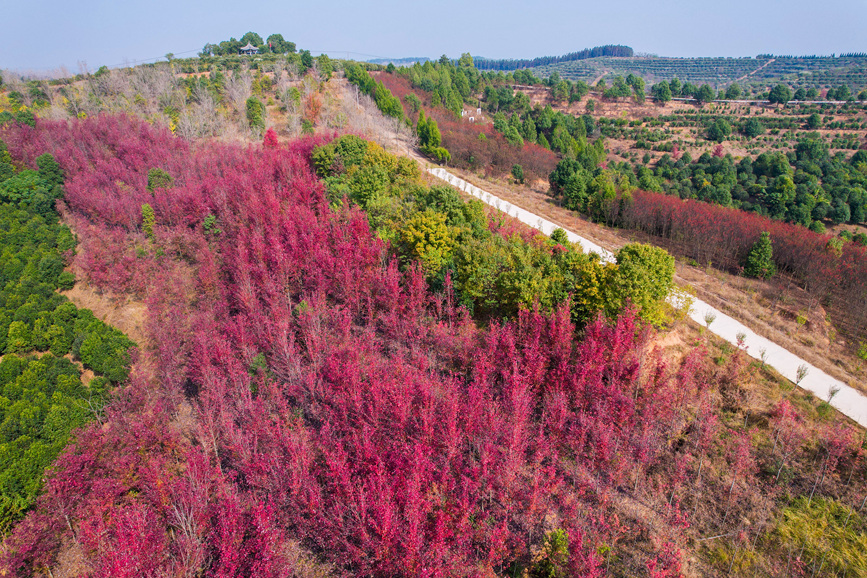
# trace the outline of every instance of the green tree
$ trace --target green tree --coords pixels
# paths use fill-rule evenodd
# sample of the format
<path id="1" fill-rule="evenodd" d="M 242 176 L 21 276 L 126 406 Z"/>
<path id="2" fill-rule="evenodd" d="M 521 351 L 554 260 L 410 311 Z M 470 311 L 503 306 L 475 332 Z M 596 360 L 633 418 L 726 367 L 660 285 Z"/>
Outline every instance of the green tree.
<path id="1" fill-rule="evenodd" d="M 570 90 L 569 84 L 565 81 L 560 81 L 552 87 L 551 92 L 552 98 L 556 101 L 564 101 L 568 99 Z"/>
<path id="2" fill-rule="evenodd" d="M 332 62 L 327 54 L 321 54 L 317 59 L 317 65 L 320 77 L 324 80 L 329 80 L 332 75 L 334 67 Z"/>
<path id="3" fill-rule="evenodd" d="M 39 169 L 39 175 L 47 185 L 49 189 L 62 185 L 64 181 L 63 171 L 60 166 L 55 160 L 51 154 L 46 153 L 36 158 L 36 162 Z"/>
<path id="4" fill-rule="evenodd" d="M 727 87 L 725 93 L 725 98 L 728 100 L 736 100 L 740 98 L 742 94 L 742 91 L 740 87 L 737 83 L 733 83 Z"/>
<path id="5" fill-rule="evenodd" d="M 611 88 L 603 91 L 603 96 L 610 98 L 619 98 L 628 97 L 631 92 L 631 88 L 623 77 L 618 76 L 613 79 Z"/>
<path id="6" fill-rule="evenodd" d="M 527 141 L 533 143 L 537 141 L 538 135 L 537 131 L 536 126 L 532 118 L 528 115 L 522 124 L 521 129 L 521 136 Z"/>
<path id="7" fill-rule="evenodd" d="M 29 351 L 32 346 L 32 334 L 26 323 L 22 321 L 12 321 L 9 326 L 7 332 L 6 347 L 6 351 L 10 353 L 21 353 Z"/>
<path id="8" fill-rule="evenodd" d="M 258 133 L 264 130 L 265 126 L 264 115 L 264 106 L 261 101 L 254 96 L 250 96 L 246 102 L 246 117 L 251 129 Z"/>
<path id="9" fill-rule="evenodd" d="M 259 47 L 263 47 L 264 43 L 261 36 L 254 32 L 248 32 L 242 36 L 240 40 L 241 46 L 247 45 L 248 43 L 254 46 Z"/>
<path id="10" fill-rule="evenodd" d="M 270 48 L 271 52 L 279 54 L 294 53 L 296 52 L 296 46 L 294 42 L 285 41 L 282 34 L 273 34 L 268 37 L 266 41 Z"/>
<path id="11" fill-rule="evenodd" d="M 808 117 L 806 121 L 806 125 L 809 129 L 814 130 L 819 128 L 822 124 L 822 120 L 819 114 L 814 112 Z"/>
<path id="12" fill-rule="evenodd" d="M 314 59 L 309 50 L 303 50 L 300 52 L 302 71 L 301 69 L 302 74 L 314 67 Z"/>
<path id="13" fill-rule="evenodd" d="M 173 187 L 173 178 L 164 170 L 155 167 L 149 170 L 148 177 L 147 190 L 152 193 L 157 189 L 162 188 L 167 189 Z"/>
<path id="14" fill-rule="evenodd" d="M 758 241 L 753 245 L 748 254 L 744 266 L 744 275 L 751 277 L 765 279 L 772 277 L 776 271 L 775 265 L 773 259 L 773 254 L 772 243 L 768 232 L 762 232 Z"/>
<path id="15" fill-rule="evenodd" d="M 436 121 L 432 118 L 425 118 L 424 111 L 420 109 L 419 114 L 419 119 L 417 125 L 417 132 L 422 149 L 433 149 L 440 146 L 441 140 L 441 135 Z"/>
<path id="16" fill-rule="evenodd" d="M 520 164 L 514 164 L 511 169 L 511 173 L 516 182 L 522 184 L 524 183 L 524 170 Z"/>
<path id="17" fill-rule="evenodd" d="M 549 183 L 554 194 L 562 194 L 569 179 L 573 175 L 582 168 L 581 163 L 574 159 L 565 158 L 559 162 L 549 176 Z"/>
<path id="18" fill-rule="evenodd" d="M 731 125 L 725 119 L 719 118 L 710 124 L 707 129 L 707 136 L 710 141 L 723 142 L 731 133 Z"/>
<path id="19" fill-rule="evenodd" d="M 651 91 L 652 96 L 659 101 L 663 103 L 668 102 L 672 99 L 672 92 L 669 83 L 666 81 L 662 81 L 652 86 Z"/>
<path id="20" fill-rule="evenodd" d="M 758 119 L 752 118 L 745 122 L 742 126 L 741 131 L 746 137 L 751 139 L 762 134 L 765 130 L 763 125 Z"/>
<path id="21" fill-rule="evenodd" d="M 506 130 L 504 134 L 505 137 L 508 142 L 513 145 L 519 147 L 523 146 L 524 142 L 522 137 L 518 129 L 511 125 L 509 125 Z"/>
<path id="22" fill-rule="evenodd" d="M 411 111 L 414 113 L 418 112 L 421 108 L 422 104 L 419 98 L 413 93 L 409 93 L 403 97 L 404 99 L 410 107 Z"/>
<path id="23" fill-rule="evenodd" d="M 852 98 L 851 88 L 847 85 L 841 85 L 833 92 L 834 100 L 844 101 L 849 100 Z M 829 99 L 831 99 L 831 91 L 829 91 Z"/>
<path id="24" fill-rule="evenodd" d="M 430 275 L 439 271 L 450 258 L 454 244 L 452 232 L 446 223 L 446 215 L 428 209 L 425 212 L 414 214 L 400 230 L 400 242 L 401 251 L 405 258 L 419 261 L 426 274 Z"/>
<path id="25" fill-rule="evenodd" d="M 645 99 L 645 82 L 643 78 L 630 74 L 627 78 L 627 83 L 632 87 L 635 99 L 638 102 L 643 102 Z"/>
<path id="26" fill-rule="evenodd" d="M 639 314 L 647 321 L 654 324 L 662 324 L 665 320 L 665 300 L 673 285 L 673 277 L 675 269 L 674 258 L 663 249 L 639 243 L 625 245 L 616 255 L 617 266 L 605 287 L 606 310 L 609 315 L 616 315 L 629 302 L 639 308 Z"/>
<path id="27" fill-rule="evenodd" d="M 155 216 L 154 211 L 150 204 L 146 203 L 141 206 L 142 224 L 142 229 L 143 231 L 149 239 L 153 240 L 154 236 Z"/>
<path id="28" fill-rule="evenodd" d="M 384 168 L 376 165 L 365 165 L 354 172 L 348 184 L 351 192 L 350 197 L 363 208 L 366 208 L 371 201 L 386 191 L 390 181 L 388 173 Z"/>
<path id="29" fill-rule="evenodd" d="M 769 94 L 768 99 L 771 103 L 784 104 L 792 100 L 792 90 L 787 86 L 782 84 L 778 84 L 772 88 Z"/>
<path id="30" fill-rule="evenodd" d="M 795 200 L 796 196 L 797 190 L 792 178 L 789 174 L 781 174 L 776 177 L 771 185 L 766 187 L 764 191 L 760 194 L 760 197 L 767 207 L 769 212 L 772 217 L 778 219 L 783 218 L 789 205 Z"/>
<path id="31" fill-rule="evenodd" d="M 610 217 L 617 198 L 617 189 L 612 172 L 607 170 L 602 172 L 590 181 L 587 187 L 587 211 L 591 217 L 598 222 L 605 222 L 612 225 Z"/>
<path id="32" fill-rule="evenodd" d="M 834 200 L 831 210 L 828 215 L 835 225 L 850 221 L 851 216 L 851 212 L 849 204 L 840 198 Z"/>
<path id="33" fill-rule="evenodd" d="M 714 100 L 716 95 L 713 90 L 709 85 L 705 84 L 698 89 L 694 95 L 694 98 L 700 103 L 706 103 Z"/>
<path id="34" fill-rule="evenodd" d="M 569 575 L 569 546 L 568 533 L 564 530 L 558 529 L 550 532 L 545 536 L 540 557 L 534 561 L 529 570 L 529 578 L 563 578 Z"/>
<path id="35" fill-rule="evenodd" d="M 581 212 L 586 212 L 588 208 L 587 204 L 588 202 L 587 184 L 589 179 L 583 169 L 580 169 L 568 177 L 563 188 L 564 205 L 569 209 Z"/>

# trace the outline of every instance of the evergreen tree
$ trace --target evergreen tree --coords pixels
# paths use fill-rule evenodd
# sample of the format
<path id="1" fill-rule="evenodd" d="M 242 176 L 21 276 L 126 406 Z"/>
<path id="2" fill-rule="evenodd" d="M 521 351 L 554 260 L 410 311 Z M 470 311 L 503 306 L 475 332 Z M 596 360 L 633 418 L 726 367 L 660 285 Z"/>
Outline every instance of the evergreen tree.
<path id="1" fill-rule="evenodd" d="M 768 232 L 762 232 L 759 240 L 753 246 L 748 253 L 744 267 L 744 274 L 750 277 L 765 279 L 772 277 L 776 272 L 775 266 L 773 260 L 771 239 Z"/>
<path id="2" fill-rule="evenodd" d="M 246 100 L 246 116 L 250 126 L 257 133 L 265 129 L 264 112 L 264 105 L 254 96 L 252 96 Z"/>
<path id="3" fill-rule="evenodd" d="M 173 187 L 173 178 L 165 171 L 156 167 L 149 170 L 148 175 L 147 191 L 153 193 L 155 190 L 160 188 L 167 189 Z"/>
<path id="4" fill-rule="evenodd" d="M 742 91 L 740 87 L 737 83 L 733 83 L 728 86 L 725 92 L 725 98 L 729 100 L 736 100 L 742 95 Z"/>
<path id="5" fill-rule="evenodd" d="M 792 100 L 792 92 L 788 87 L 782 84 L 778 84 L 769 92 L 768 100 L 772 103 L 784 104 L 791 100 Z"/>
<path id="6" fill-rule="evenodd" d="M 706 103 L 712 101 L 716 96 L 713 90 L 706 83 L 699 88 L 694 95 L 694 98 L 698 101 L 702 103 Z"/>
<path id="7" fill-rule="evenodd" d="M 142 229 L 143 231 L 149 239 L 153 240 L 154 235 L 155 217 L 154 211 L 150 204 L 146 203 L 141 206 L 142 222 Z"/>
<path id="8" fill-rule="evenodd" d="M 433 149 L 440 146 L 441 139 L 441 135 L 436 122 L 433 118 L 426 118 L 423 110 L 419 110 L 419 119 L 417 125 L 417 134 L 419 138 L 419 144 L 423 150 L 429 149 Z"/>
<path id="9" fill-rule="evenodd" d="M 656 98 L 660 102 L 667 102 L 671 100 L 673 95 L 670 87 L 669 83 L 664 80 L 657 84 L 656 84 L 651 88 L 651 92 L 654 98 Z"/>

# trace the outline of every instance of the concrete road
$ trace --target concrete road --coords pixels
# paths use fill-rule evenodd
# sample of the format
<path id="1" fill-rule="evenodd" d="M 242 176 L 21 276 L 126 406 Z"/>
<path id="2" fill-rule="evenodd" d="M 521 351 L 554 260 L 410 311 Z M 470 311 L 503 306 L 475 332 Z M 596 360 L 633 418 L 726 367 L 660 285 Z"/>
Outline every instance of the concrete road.
<path id="1" fill-rule="evenodd" d="M 689 316 L 701 326 L 707 326 L 706 320 L 714 317 L 707 330 L 737 346 L 738 334 L 743 333 L 747 354 L 760 360 L 764 354 L 764 361 L 789 380 L 823 400 L 831 399 L 830 404 L 862 426 L 867 428 L 867 398 L 846 384 L 830 376 L 782 347 L 755 333 L 743 324 L 700 300 L 695 299 Z M 457 188 L 510 215 L 547 235 L 551 234 L 558 226 L 551 222 L 499 198 L 450 173 L 442 168 L 429 168 L 428 172 Z M 614 254 L 570 231 L 565 230 L 570 241 L 580 243 L 586 253 L 596 253 L 603 261 L 614 262 Z M 837 392 L 831 397 L 832 390 Z"/>

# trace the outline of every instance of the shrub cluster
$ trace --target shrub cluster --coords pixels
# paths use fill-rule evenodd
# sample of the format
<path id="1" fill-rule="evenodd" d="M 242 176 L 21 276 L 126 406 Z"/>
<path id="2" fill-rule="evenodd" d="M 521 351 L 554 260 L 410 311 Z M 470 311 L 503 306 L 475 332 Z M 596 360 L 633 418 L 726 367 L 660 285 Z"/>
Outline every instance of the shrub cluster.
<path id="1" fill-rule="evenodd" d="M 71 288 L 75 280 L 73 274 L 64 270 L 65 260 L 75 246 L 75 240 L 67 227 L 60 225 L 54 206 L 55 199 L 62 196 L 63 172 L 48 153 L 35 158 L 38 170 L 24 169 L 16 171 L 4 143 L 0 141 L 0 326 L 0 477 L 0 532 L 6 532 L 32 506 L 43 484 L 44 472 L 66 445 L 72 432 L 100 413 L 109 385 L 124 381 L 128 374 L 128 351 L 133 344 L 119 332 L 96 319 L 88 309 L 78 309 L 55 290 Z M 84 386 L 81 380 L 81 371 L 69 358 L 100 375 Z"/>

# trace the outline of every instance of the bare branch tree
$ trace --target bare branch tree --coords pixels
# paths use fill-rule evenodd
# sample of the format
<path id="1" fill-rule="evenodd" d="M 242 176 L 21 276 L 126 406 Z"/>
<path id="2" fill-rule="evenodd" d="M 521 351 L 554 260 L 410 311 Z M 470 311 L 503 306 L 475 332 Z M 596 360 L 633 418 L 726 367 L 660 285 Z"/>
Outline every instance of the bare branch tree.
<path id="1" fill-rule="evenodd" d="M 243 115 L 245 110 L 247 99 L 252 95 L 252 77 L 248 70 L 241 70 L 234 73 L 227 81 L 225 87 L 226 96 L 237 112 Z"/>

